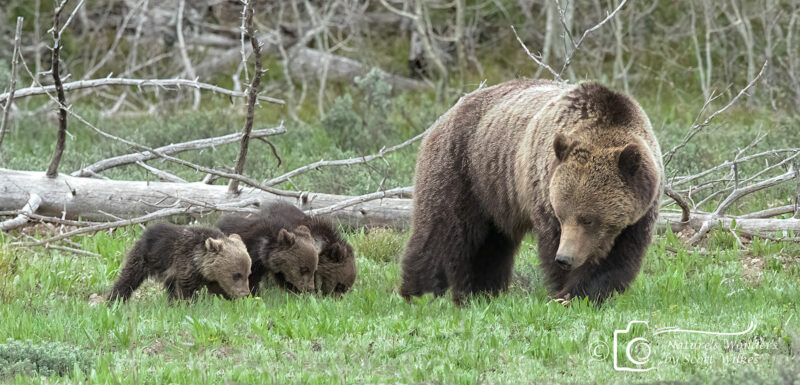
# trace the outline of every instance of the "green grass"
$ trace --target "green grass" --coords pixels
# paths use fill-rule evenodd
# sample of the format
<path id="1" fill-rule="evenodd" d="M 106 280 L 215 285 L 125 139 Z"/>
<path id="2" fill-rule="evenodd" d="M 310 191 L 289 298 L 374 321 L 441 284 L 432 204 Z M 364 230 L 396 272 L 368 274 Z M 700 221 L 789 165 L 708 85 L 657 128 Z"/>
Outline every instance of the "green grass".
<path id="1" fill-rule="evenodd" d="M 800 315 L 796 306 L 800 293 L 800 267 L 788 258 L 800 252 L 797 246 L 759 241 L 758 257 L 766 260 L 759 280 L 748 279 L 742 260 L 748 256 L 723 245 L 706 245 L 712 255 L 705 256 L 680 248 L 680 242 L 671 234 L 659 237 L 646 256 L 642 273 L 629 291 L 598 307 L 579 301 L 566 308 L 548 299 L 537 264 L 534 244 L 526 241 L 518 258 L 511 290 L 491 300 L 476 298 L 460 309 L 445 298 L 426 297 L 407 303 L 395 293 L 400 278 L 398 261 L 408 234 L 388 231 L 347 233 L 357 252 L 359 276 L 352 290 L 339 299 L 292 295 L 268 286 L 258 296 L 230 302 L 207 294 L 190 303 L 171 305 L 157 283 L 147 283 L 129 303 L 112 307 L 90 305 L 90 294 L 106 292 L 118 274 L 125 253 L 142 230 L 124 229 L 79 239 L 85 249 L 100 253 L 99 259 L 50 251 L 1 248 L 0 258 L 0 337 L 21 341 L 61 344 L 89 357 L 88 365 L 48 379 L 19 374 L 2 380 L 17 383 L 59 382 L 116 383 L 335 383 L 585 383 L 623 383 L 694 379 L 702 383 L 718 377 L 752 378 L 752 373 L 774 379 L 787 364 L 797 366 L 800 346 Z M 604 349 L 613 346 L 613 332 L 633 320 L 648 321 L 652 353 L 650 361 L 662 364 L 648 373 L 617 373 Z M 671 326 L 712 331 L 737 331 L 746 329 L 752 320 L 757 326 L 754 332 L 741 336 L 651 335 L 656 328 Z M 678 247 L 678 253 L 667 251 L 666 246 Z"/>

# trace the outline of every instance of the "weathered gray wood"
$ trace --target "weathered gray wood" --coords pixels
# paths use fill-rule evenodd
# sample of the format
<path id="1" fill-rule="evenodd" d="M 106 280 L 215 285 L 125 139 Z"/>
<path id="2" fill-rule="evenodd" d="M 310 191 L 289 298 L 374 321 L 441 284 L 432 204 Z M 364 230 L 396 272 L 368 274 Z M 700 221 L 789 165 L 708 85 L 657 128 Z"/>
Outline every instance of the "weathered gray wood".
<path id="1" fill-rule="evenodd" d="M 290 202 L 305 210 L 320 209 L 355 198 L 351 196 L 298 192 L 292 196 L 281 196 L 246 187 L 236 196 L 228 194 L 226 186 L 209 185 L 202 183 L 177 183 L 109 180 L 74 177 L 62 174 L 50 180 L 41 172 L 19 171 L 0 168 L 0 211 L 21 209 L 27 202 L 31 194 L 38 194 L 43 200 L 37 211 L 39 215 L 61 217 L 64 210 L 66 219 L 79 219 L 95 221 L 111 221 L 120 218 L 132 218 L 175 205 L 189 205 L 189 201 L 202 202 L 211 206 L 243 200 L 255 199 L 262 204 L 281 200 Z M 322 216 L 346 225 L 361 226 L 380 226 L 401 228 L 409 225 L 411 213 L 411 199 L 385 198 L 361 203 Z M 177 197 L 185 199 L 180 201 Z"/>

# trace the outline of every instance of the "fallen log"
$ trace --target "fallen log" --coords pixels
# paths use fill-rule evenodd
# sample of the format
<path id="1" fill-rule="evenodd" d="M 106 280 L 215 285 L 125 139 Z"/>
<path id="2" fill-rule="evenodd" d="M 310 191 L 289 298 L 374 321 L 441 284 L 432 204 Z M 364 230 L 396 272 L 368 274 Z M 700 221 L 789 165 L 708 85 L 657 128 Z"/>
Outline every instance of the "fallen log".
<path id="1" fill-rule="evenodd" d="M 209 207 L 224 206 L 233 201 L 253 201 L 258 203 L 249 206 L 254 209 L 261 205 L 279 201 L 288 201 L 306 211 L 324 209 L 351 200 L 355 197 L 330 194 L 291 192 L 284 196 L 248 187 L 242 188 L 238 194 L 229 194 L 226 187 L 201 183 L 182 183 L 127 181 L 74 177 L 62 174 L 52 179 L 45 177 L 44 172 L 19 171 L 0 168 L 0 211 L 19 210 L 25 206 L 32 193 L 43 197 L 37 211 L 39 215 L 106 222 L 124 218 L 132 218 L 155 212 L 166 208 L 205 205 Z M 344 225 L 353 226 L 388 227 L 401 228 L 409 226 L 411 213 L 411 200 L 400 198 L 381 198 L 357 203 L 333 212 L 325 212 L 322 216 Z"/>
<path id="2" fill-rule="evenodd" d="M 409 198 L 386 198 L 367 200 L 370 196 L 383 196 L 379 193 L 367 194 L 363 200 L 358 197 L 328 194 L 299 192 L 289 192 L 285 195 L 278 195 L 249 187 L 234 195 L 228 194 L 227 187 L 200 183 L 181 183 L 126 181 L 74 177 L 62 174 L 54 179 L 46 178 L 42 172 L 19 171 L 0 168 L 0 211 L 18 211 L 27 204 L 32 194 L 38 194 L 43 199 L 35 213 L 40 216 L 52 216 L 61 218 L 105 222 L 126 218 L 134 218 L 168 208 L 195 207 L 217 208 L 221 210 L 240 211 L 247 209 L 255 212 L 259 206 L 272 202 L 286 201 L 296 205 L 305 211 L 315 213 L 347 226 L 406 228 L 410 225 L 412 202 Z M 762 233 L 772 236 L 780 232 L 800 233 L 800 219 L 713 217 L 707 214 L 693 213 L 689 222 L 681 222 L 681 213 L 661 213 L 657 227 L 663 231 L 669 225 L 675 233 L 688 226 L 698 231 L 704 226 L 730 228 L 735 220 L 736 229 L 748 233 Z M 388 196 L 407 196 L 411 189 L 393 189 L 386 192 Z M 230 204 L 237 201 L 250 202 L 247 207 L 235 206 Z"/>

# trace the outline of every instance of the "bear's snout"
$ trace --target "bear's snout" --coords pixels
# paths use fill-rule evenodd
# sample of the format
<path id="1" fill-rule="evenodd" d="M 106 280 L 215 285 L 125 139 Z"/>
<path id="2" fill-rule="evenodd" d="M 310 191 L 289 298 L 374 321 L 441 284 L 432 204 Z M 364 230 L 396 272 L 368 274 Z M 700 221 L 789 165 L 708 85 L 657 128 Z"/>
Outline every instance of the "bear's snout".
<path id="1" fill-rule="evenodd" d="M 573 259 L 571 256 L 562 254 L 557 254 L 556 257 L 556 262 L 560 268 L 567 271 L 572 269 L 572 263 Z"/>

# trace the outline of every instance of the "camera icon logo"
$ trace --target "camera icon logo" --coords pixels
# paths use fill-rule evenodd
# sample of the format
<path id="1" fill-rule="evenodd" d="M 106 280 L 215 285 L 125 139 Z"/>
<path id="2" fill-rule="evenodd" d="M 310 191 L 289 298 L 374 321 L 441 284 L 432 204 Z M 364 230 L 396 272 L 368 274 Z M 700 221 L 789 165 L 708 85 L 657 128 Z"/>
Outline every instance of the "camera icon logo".
<path id="1" fill-rule="evenodd" d="M 652 352 L 650 342 L 647 338 L 653 335 L 649 330 L 648 322 L 635 320 L 629 322 L 626 328 L 622 330 L 615 330 L 613 336 L 613 353 L 612 351 L 614 369 L 618 371 L 645 372 L 656 368 L 649 361 Z"/>

